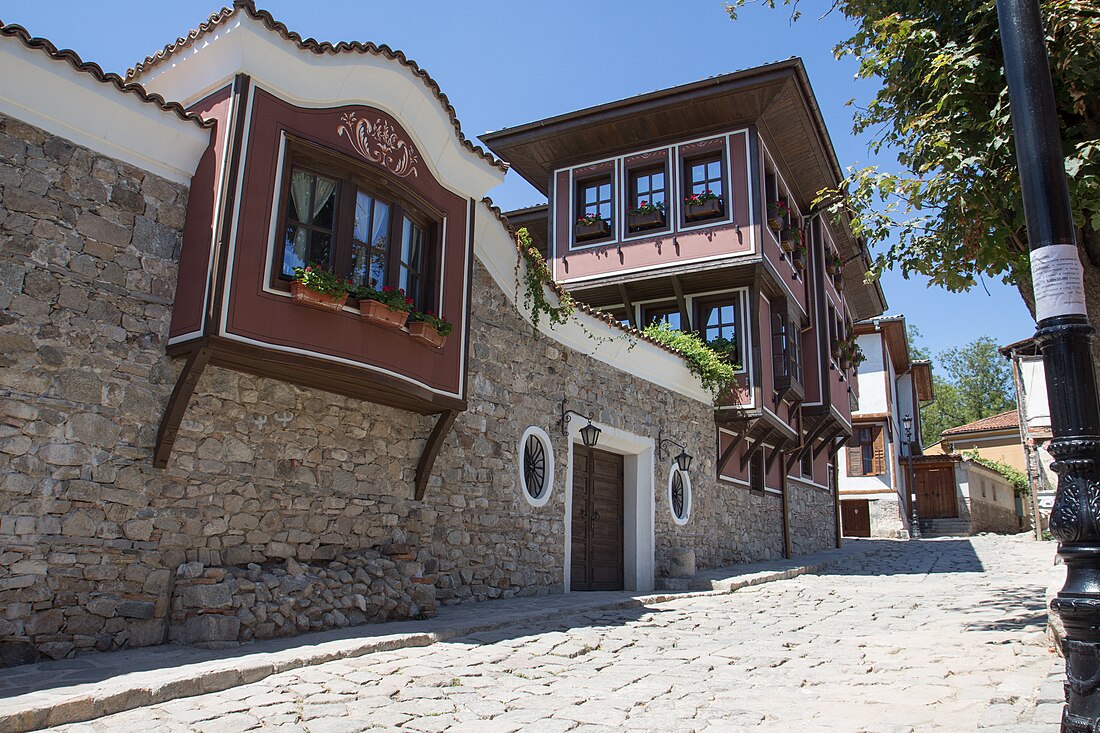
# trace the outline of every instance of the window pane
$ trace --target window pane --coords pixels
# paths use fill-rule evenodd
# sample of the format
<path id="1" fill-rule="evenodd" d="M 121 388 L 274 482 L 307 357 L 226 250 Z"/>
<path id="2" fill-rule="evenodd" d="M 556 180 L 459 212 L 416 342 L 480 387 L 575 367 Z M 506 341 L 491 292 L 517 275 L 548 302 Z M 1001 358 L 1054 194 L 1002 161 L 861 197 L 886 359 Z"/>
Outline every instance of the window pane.
<path id="1" fill-rule="evenodd" d="M 321 178 L 317 178 L 312 205 L 313 216 L 312 221 L 314 225 L 329 230 L 333 229 L 337 186 L 336 182 Z"/>
<path id="2" fill-rule="evenodd" d="M 312 231 L 311 236 L 309 262 L 330 268 L 330 253 L 331 235 L 327 233 L 319 231 Z"/>
<path id="3" fill-rule="evenodd" d="M 373 217 L 371 246 L 377 249 L 383 249 L 388 251 L 388 239 L 390 212 L 390 206 L 385 202 L 375 199 Z"/>
<path id="4" fill-rule="evenodd" d="M 371 196 L 359 190 L 357 193 L 355 217 L 353 233 L 354 239 L 364 243 L 370 243 L 369 233 L 370 231 L 370 215 L 374 200 Z"/>
<path id="5" fill-rule="evenodd" d="M 651 190 L 660 189 L 664 190 L 664 172 L 658 172 L 651 175 Z"/>
<path id="6" fill-rule="evenodd" d="M 421 228 L 405 217 L 403 224 L 401 259 L 403 264 L 418 272 L 421 270 L 421 261 L 423 245 L 423 232 Z"/>
<path id="7" fill-rule="evenodd" d="M 311 195 L 314 177 L 302 171 L 295 169 L 292 173 L 288 206 L 288 220 L 302 222 L 309 218 L 302 212 L 308 212 L 310 207 L 309 199 Z"/>
<path id="8" fill-rule="evenodd" d="M 386 254 L 384 250 L 372 249 L 370 251 L 369 278 L 369 286 L 378 290 L 388 284 L 386 280 Z"/>
<path id="9" fill-rule="evenodd" d="M 284 248 L 283 266 L 282 271 L 285 276 L 293 276 L 295 267 L 304 267 L 307 263 L 307 231 L 299 226 L 291 225 L 286 228 L 286 236 Z"/>
<path id="10" fill-rule="evenodd" d="M 584 199 L 586 204 L 594 204 L 597 200 L 598 196 L 598 192 L 597 187 L 593 186 L 589 187 L 586 187 L 584 191 Z"/>

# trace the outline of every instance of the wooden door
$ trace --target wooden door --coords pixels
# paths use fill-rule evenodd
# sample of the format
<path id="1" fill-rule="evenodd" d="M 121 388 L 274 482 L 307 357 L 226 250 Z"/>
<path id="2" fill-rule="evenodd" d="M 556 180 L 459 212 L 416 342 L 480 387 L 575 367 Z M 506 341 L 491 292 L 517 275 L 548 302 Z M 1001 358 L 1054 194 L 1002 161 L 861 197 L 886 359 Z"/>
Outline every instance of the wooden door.
<path id="1" fill-rule="evenodd" d="M 842 530 L 844 536 L 855 537 L 870 537 L 869 500 L 842 500 L 841 507 Z"/>
<path id="2" fill-rule="evenodd" d="M 574 445 L 571 547 L 571 590 L 621 590 L 624 586 L 624 531 L 623 492 L 624 460 L 622 456 Z"/>
<path id="3" fill-rule="evenodd" d="M 917 498 L 917 506 L 918 516 L 923 519 L 949 518 L 958 517 L 954 465 L 936 466 L 923 466 L 915 465 L 914 469 Z"/>

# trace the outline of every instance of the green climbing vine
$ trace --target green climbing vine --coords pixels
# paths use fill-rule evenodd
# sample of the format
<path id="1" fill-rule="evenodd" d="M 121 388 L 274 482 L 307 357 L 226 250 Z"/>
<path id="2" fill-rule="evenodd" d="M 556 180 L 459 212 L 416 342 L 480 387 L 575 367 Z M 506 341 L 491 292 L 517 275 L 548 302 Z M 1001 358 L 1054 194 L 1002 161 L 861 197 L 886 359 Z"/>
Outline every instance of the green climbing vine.
<path id="1" fill-rule="evenodd" d="M 1022 472 L 1008 464 L 982 457 L 976 450 L 963 451 L 962 456 L 966 459 L 971 460 L 1003 475 L 1013 487 L 1014 493 L 1020 496 L 1029 496 L 1030 488 L 1026 475 Z"/>
<path id="2" fill-rule="evenodd" d="M 699 377 L 704 387 L 712 391 L 716 398 L 725 394 L 734 383 L 737 366 L 729 360 L 734 346 L 731 342 L 725 341 L 716 348 L 704 341 L 697 333 L 680 331 L 670 328 L 667 322 L 659 322 L 650 325 L 644 329 L 643 335 L 674 350 L 683 356 L 690 371 Z"/>
<path id="3" fill-rule="evenodd" d="M 544 315 L 551 324 L 564 325 L 574 313 L 575 303 L 569 294 L 557 288 L 553 276 L 542 255 L 534 245 L 526 228 L 521 228 L 516 233 L 516 244 L 518 255 L 515 267 L 516 286 L 518 299 L 521 279 L 524 285 L 523 300 L 524 306 L 530 311 L 533 330 L 537 337 L 539 324 Z M 558 294 L 558 305 L 553 305 L 546 297 L 547 288 Z M 520 267 L 525 262 L 527 267 Z"/>

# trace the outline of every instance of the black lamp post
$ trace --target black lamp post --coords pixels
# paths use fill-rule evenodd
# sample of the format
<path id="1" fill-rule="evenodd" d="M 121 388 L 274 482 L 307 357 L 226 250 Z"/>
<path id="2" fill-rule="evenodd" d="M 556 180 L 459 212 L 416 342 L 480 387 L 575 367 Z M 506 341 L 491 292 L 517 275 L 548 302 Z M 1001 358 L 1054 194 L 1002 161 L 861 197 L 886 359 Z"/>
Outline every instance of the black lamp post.
<path id="1" fill-rule="evenodd" d="M 1049 525 L 1067 569 L 1066 583 L 1051 604 L 1051 610 L 1061 616 L 1066 632 L 1066 705 L 1060 722 L 1063 733 L 1100 731 L 1100 489 L 1100 406 L 1090 345 L 1094 333 L 1085 311 L 1083 278 L 1064 168 L 1062 149 L 1038 0 L 998 0 L 997 4 L 1031 258 L 1038 326 L 1036 338 L 1042 352 L 1051 414 L 1053 438 L 1049 448 L 1059 480 Z"/>
<path id="2" fill-rule="evenodd" d="M 910 504 L 910 539 L 920 539 L 920 532 L 916 501 L 916 488 L 914 482 L 912 439 L 913 419 L 912 415 L 905 415 L 902 420 L 903 426 L 906 436 L 906 452 L 908 467 L 908 496 Z"/>
<path id="3" fill-rule="evenodd" d="M 663 460 L 663 453 L 665 444 L 669 444 L 681 448 L 680 452 L 675 458 L 679 471 L 688 472 L 694 457 L 686 453 L 686 449 L 684 445 L 673 440 L 663 438 L 663 434 L 659 430 L 659 435 L 657 445 L 657 456 L 659 460 Z"/>
<path id="4" fill-rule="evenodd" d="M 560 422 L 561 431 L 563 435 L 568 435 L 568 419 L 569 415 L 575 415 L 584 418 L 588 421 L 586 426 L 580 429 L 580 433 L 583 445 L 590 448 L 596 446 L 602 430 L 593 424 L 591 416 L 582 414 L 570 409 L 565 409 L 566 402 L 563 398 Z"/>

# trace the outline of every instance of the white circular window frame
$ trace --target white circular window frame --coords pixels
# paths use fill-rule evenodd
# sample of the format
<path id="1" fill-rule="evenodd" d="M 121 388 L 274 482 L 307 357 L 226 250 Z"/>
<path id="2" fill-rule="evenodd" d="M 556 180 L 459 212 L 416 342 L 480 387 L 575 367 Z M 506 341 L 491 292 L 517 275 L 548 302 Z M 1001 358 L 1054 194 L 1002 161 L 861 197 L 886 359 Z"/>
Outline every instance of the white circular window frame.
<path id="1" fill-rule="evenodd" d="M 545 506 L 549 501 L 554 485 L 554 467 L 555 463 L 552 443 L 549 436 L 541 427 L 531 426 L 524 431 L 517 444 L 517 463 L 518 481 L 522 496 L 530 505 L 537 508 Z M 534 498 L 528 490 L 523 466 L 525 445 L 528 439 L 532 435 L 536 436 L 543 445 L 547 460 L 546 485 L 542 493 L 538 498 Z"/>
<path id="2" fill-rule="evenodd" d="M 690 522 L 693 505 L 693 494 L 690 475 L 685 471 L 680 471 L 674 460 L 671 465 L 668 477 L 666 494 L 670 515 L 676 525 L 683 526 Z M 683 518 L 678 517 L 675 512 L 673 507 L 672 494 L 673 480 L 677 472 L 681 474 L 684 490 L 684 514 Z"/>

